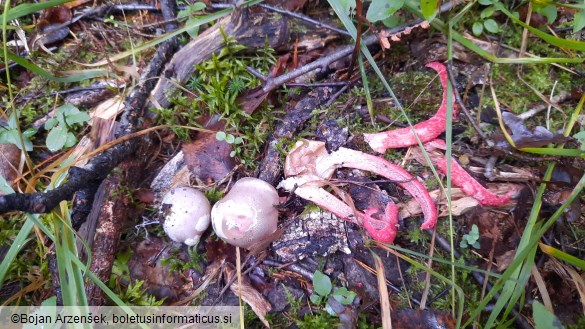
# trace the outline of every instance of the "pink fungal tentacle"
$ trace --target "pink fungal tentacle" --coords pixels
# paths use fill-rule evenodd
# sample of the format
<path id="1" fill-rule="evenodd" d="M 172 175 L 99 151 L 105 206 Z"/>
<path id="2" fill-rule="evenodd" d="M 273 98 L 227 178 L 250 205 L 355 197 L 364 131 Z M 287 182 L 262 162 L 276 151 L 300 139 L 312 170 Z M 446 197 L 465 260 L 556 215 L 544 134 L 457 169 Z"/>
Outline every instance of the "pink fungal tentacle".
<path id="1" fill-rule="evenodd" d="M 477 200 L 481 205 L 488 206 L 500 206 L 508 203 L 511 199 L 512 195 L 498 195 L 490 191 L 483 186 L 464 169 L 460 166 L 458 162 L 451 158 L 451 180 L 454 185 L 461 188 L 463 192 Z M 431 158 L 439 171 L 446 175 L 447 173 L 447 160 L 445 156 Z M 446 149 L 446 145 L 444 141 L 440 139 L 437 139 L 425 144 L 425 148 L 430 151 L 434 148 Z M 510 192 L 513 194 L 514 191 Z"/>
<path id="2" fill-rule="evenodd" d="M 401 167 L 393 164 L 380 157 L 358 151 L 345 148 L 340 148 L 339 150 L 330 154 L 330 155 L 319 160 L 316 165 L 317 173 L 333 166 L 358 169 L 375 173 L 388 179 L 396 183 L 411 194 L 421 206 L 424 216 L 424 221 L 420 229 L 430 229 L 435 226 L 438 216 L 436 206 L 425 186 L 417 180 L 409 173 Z"/>
<path id="3" fill-rule="evenodd" d="M 428 120 L 413 125 L 413 128 L 422 143 L 430 141 L 438 137 L 446 128 L 447 94 L 447 85 L 448 81 L 447 70 L 443 64 L 437 62 L 427 63 L 426 66 L 433 69 L 438 73 L 443 89 L 443 98 L 440 106 L 435 115 Z M 417 140 L 413 132 L 410 127 L 397 129 L 373 134 L 364 134 L 364 139 L 375 152 L 384 153 L 387 149 L 407 147 L 417 145 Z M 453 110 L 453 119 L 456 115 L 456 108 L 454 105 Z"/>
<path id="4" fill-rule="evenodd" d="M 377 208 L 369 208 L 364 211 L 363 227 L 369 234 L 372 238 L 383 243 L 391 244 L 393 243 L 397 233 L 398 217 L 398 207 L 391 201 L 389 201 L 382 219 L 376 219 L 371 216 L 379 211 Z"/>
<path id="5" fill-rule="evenodd" d="M 304 199 L 311 201 L 321 208 L 326 210 L 339 218 L 363 227 L 370 235 L 375 240 L 385 243 L 392 244 L 396 236 L 398 220 L 398 208 L 394 203 L 390 201 L 381 220 L 373 218 L 372 215 L 379 210 L 375 208 L 369 208 L 363 213 L 353 209 L 338 198 L 321 187 L 321 179 L 317 177 L 312 177 L 302 176 L 300 180 L 298 176 L 289 178 L 281 183 L 280 186 L 286 189 L 290 189 L 295 185 L 295 194 Z"/>

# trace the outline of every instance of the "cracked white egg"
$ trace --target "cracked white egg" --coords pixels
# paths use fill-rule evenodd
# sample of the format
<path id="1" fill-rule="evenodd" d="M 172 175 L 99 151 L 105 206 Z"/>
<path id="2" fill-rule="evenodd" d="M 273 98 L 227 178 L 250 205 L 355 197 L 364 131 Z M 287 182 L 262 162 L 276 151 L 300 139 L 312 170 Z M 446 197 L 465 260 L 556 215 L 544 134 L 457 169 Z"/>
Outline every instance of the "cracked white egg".
<path id="1" fill-rule="evenodd" d="M 251 178 L 243 178 L 236 182 L 228 193 L 219 201 L 214 206 L 211 211 L 211 215 L 213 228 L 218 237 L 230 244 L 247 249 L 260 242 L 276 231 L 278 219 L 278 211 L 276 207 L 279 201 L 278 193 L 274 187 L 266 182 L 256 178 Z"/>
<path id="2" fill-rule="evenodd" d="M 164 215 L 165 219 L 163 226 L 164 231 L 171 240 L 184 243 L 190 246 L 196 245 L 200 240 L 201 236 L 209 226 L 211 207 L 209 202 L 202 192 L 193 188 L 184 186 L 174 188 L 165 195 L 161 203 L 161 211 Z"/>

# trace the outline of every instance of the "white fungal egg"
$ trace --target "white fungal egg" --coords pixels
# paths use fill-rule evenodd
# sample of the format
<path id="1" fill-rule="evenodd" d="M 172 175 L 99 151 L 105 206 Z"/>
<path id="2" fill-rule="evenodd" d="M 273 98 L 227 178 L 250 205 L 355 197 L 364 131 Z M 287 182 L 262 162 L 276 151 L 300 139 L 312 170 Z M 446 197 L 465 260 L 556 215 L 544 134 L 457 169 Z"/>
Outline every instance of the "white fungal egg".
<path id="1" fill-rule="evenodd" d="M 208 227 L 210 223 L 210 215 L 211 207 L 209 202 L 203 193 L 196 189 L 189 187 L 178 187 L 169 191 L 163 198 L 161 205 L 161 210 L 165 217 L 163 228 L 168 237 L 173 241 L 185 243 L 190 246 L 196 245 L 199 241 L 202 235 Z"/>
<path id="2" fill-rule="evenodd" d="M 243 178 L 236 182 L 231 189 L 221 200 L 216 203 L 212 209 L 211 214 L 213 229 L 220 238 L 230 244 L 248 249 L 254 245 L 260 242 L 276 231 L 278 219 L 278 211 L 276 207 L 279 201 L 278 193 L 273 186 L 259 179 L 253 178 Z"/>

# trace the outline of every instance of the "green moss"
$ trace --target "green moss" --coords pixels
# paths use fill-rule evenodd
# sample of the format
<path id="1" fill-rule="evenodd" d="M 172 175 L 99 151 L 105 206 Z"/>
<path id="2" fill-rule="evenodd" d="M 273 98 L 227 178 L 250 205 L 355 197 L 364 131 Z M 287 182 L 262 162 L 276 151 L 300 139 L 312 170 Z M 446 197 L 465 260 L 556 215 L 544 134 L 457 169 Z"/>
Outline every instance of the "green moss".
<path id="1" fill-rule="evenodd" d="M 169 98 L 174 108 L 157 110 L 159 124 L 199 126 L 196 121 L 204 115 L 219 115 L 226 123 L 225 132 L 242 138 L 244 142 L 235 148 L 235 155 L 246 168 L 253 169 L 257 164 L 257 159 L 260 155 L 262 146 L 271 132 L 270 126 L 272 119 L 269 114 L 270 108 L 266 105 L 262 105 L 250 115 L 242 108 L 237 98 L 260 84 L 260 80 L 246 70 L 248 65 L 262 72 L 266 73 L 276 60 L 272 50 L 267 45 L 262 49 L 258 50 L 254 56 L 239 55 L 243 47 L 224 36 L 226 45 L 219 55 L 212 55 L 211 59 L 197 66 L 194 74 L 186 86 L 190 92 L 176 94 Z M 180 128 L 173 128 L 174 132 L 182 139 L 189 139 L 190 131 Z"/>

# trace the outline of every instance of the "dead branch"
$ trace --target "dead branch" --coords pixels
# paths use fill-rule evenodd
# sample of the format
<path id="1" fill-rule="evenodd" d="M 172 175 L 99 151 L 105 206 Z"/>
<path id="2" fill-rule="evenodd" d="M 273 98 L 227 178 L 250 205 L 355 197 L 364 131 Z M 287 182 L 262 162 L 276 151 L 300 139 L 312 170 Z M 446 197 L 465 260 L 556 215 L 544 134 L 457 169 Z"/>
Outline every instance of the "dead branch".
<path id="1" fill-rule="evenodd" d="M 123 160 L 133 154 L 137 147 L 137 141 L 131 139 L 120 143 L 93 158 L 84 168 L 76 167 L 70 168 L 68 181 L 56 188 L 47 192 L 25 193 L 16 193 L 0 196 L 0 214 L 12 211 L 23 211 L 31 213 L 48 213 L 62 201 L 71 199 L 75 193 L 79 192 L 82 197 L 74 203 L 82 208 L 72 214 L 73 220 L 81 223 L 88 213 L 91 206 L 94 194 L 102 180 Z M 178 46 L 177 37 L 168 40 L 159 46 L 155 55 L 144 71 L 138 83 L 130 94 L 125 99 L 125 111 L 122 117 L 120 130 L 116 134 L 116 139 L 137 131 L 140 127 L 140 122 L 147 99 L 154 87 L 158 77 Z M 161 4 L 164 18 L 176 17 L 176 3 L 172 0 L 163 0 Z M 169 32 L 178 25 L 174 22 L 170 22 L 165 25 Z"/>
<path id="2" fill-rule="evenodd" d="M 195 69 L 195 65 L 204 61 L 219 51 L 225 46 L 224 35 L 231 38 L 240 44 L 250 48 L 263 48 L 267 40 L 269 47 L 276 48 L 288 42 L 289 36 L 287 21 L 280 16 L 263 13 L 252 13 L 246 8 L 238 8 L 231 15 L 222 19 L 178 51 L 174 56 L 169 64 L 170 71 L 158 83 L 152 93 L 154 101 L 161 107 L 168 107 L 170 103 L 167 98 L 168 93 L 176 88 L 177 84 L 182 84 L 191 77 Z"/>

